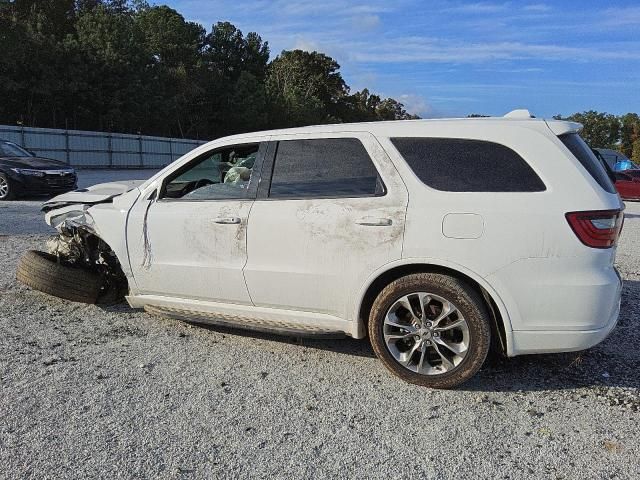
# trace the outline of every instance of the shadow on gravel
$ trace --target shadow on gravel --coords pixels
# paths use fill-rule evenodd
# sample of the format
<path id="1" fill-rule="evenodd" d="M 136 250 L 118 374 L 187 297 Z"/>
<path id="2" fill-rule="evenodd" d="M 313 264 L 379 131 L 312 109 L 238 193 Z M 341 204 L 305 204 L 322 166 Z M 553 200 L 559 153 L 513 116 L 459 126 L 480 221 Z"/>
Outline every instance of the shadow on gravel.
<path id="1" fill-rule="evenodd" d="M 621 312 L 618 324 L 609 337 L 600 344 L 585 351 L 559 354 L 530 355 L 506 359 L 489 359 L 479 374 L 460 388 L 464 390 L 479 391 L 534 391 L 574 389 L 584 387 L 616 387 L 636 389 L 640 388 L 640 350 L 637 346 L 640 342 L 640 332 L 637 328 L 638 316 L 640 312 L 640 281 L 626 280 L 624 284 Z"/>
<path id="2" fill-rule="evenodd" d="M 458 390 L 486 392 L 530 391 L 542 391 L 574 389 L 585 387 L 604 387 L 640 388 L 640 348 L 640 329 L 635 328 L 640 312 L 640 281 L 627 280 L 624 284 L 622 307 L 618 325 L 604 342 L 590 349 L 580 352 L 521 356 L 509 359 L 493 357 L 488 358 L 482 370 Z M 304 347 L 328 351 L 346 355 L 374 358 L 374 353 L 368 341 L 348 338 L 328 339 L 299 339 L 252 331 L 200 324 L 192 326 L 229 335 L 255 338 L 289 344 L 294 347 Z M 103 310 L 114 313 L 130 311 L 127 304 L 100 305 Z"/>

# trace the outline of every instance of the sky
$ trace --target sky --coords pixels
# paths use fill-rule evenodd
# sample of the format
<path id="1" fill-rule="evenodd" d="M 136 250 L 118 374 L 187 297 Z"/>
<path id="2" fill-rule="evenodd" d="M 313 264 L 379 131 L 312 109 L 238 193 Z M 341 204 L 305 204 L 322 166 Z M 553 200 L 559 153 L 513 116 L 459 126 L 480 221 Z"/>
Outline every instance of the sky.
<path id="1" fill-rule="evenodd" d="M 547 117 L 592 109 L 617 114 L 640 111 L 640 1 L 598 1 L 594 0 L 542 2 L 488 1 L 484 2 L 399 0 L 338 1 L 332 0 L 155 0 L 154 4 L 167 4 L 181 13 L 186 19 L 200 23 L 209 31 L 216 21 L 229 21 L 245 33 L 256 31 L 269 43 L 272 58 L 282 51 L 296 48 L 327 53 L 340 64 L 342 76 L 353 91 L 365 88 L 380 95 L 393 97 L 405 104 L 406 110 L 424 117 L 465 116 L 472 113 L 500 116 L 515 108 L 527 108 L 536 116 Z"/>

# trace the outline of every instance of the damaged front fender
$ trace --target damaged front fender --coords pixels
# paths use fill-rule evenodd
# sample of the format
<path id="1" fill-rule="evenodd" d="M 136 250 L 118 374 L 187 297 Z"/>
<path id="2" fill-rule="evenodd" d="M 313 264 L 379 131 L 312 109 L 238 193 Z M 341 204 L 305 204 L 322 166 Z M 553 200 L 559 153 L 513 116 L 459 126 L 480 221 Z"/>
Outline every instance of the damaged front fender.
<path id="1" fill-rule="evenodd" d="M 87 229 L 93 233 L 95 233 L 94 220 L 88 210 L 92 205 L 83 204 L 79 205 L 75 204 L 49 211 L 45 214 L 45 222 L 60 232 L 74 228 L 81 227 Z"/>
<path id="2" fill-rule="evenodd" d="M 49 250 L 63 260 L 72 263 L 81 261 L 85 267 L 91 268 L 95 265 L 109 276 L 117 263 L 118 271 L 127 279 L 129 286 L 135 288 L 135 283 L 130 266 L 126 237 L 126 228 L 129 211 L 141 193 L 137 187 L 140 182 L 135 181 L 100 185 L 91 188 L 89 193 L 80 191 L 70 192 L 51 199 L 43 205 L 46 223 L 58 231 L 58 236 L 49 243 Z"/>

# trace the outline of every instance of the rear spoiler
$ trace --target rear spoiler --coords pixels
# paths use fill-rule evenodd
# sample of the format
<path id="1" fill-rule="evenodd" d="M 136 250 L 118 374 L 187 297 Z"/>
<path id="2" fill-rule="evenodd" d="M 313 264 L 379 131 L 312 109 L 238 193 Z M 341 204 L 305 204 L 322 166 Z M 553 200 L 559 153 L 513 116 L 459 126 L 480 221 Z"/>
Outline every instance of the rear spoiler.
<path id="1" fill-rule="evenodd" d="M 583 125 L 579 123 L 560 120 L 545 120 L 546 124 L 553 133 L 558 136 L 566 134 L 575 133 L 575 134 L 580 133 L 583 129 Z"/>

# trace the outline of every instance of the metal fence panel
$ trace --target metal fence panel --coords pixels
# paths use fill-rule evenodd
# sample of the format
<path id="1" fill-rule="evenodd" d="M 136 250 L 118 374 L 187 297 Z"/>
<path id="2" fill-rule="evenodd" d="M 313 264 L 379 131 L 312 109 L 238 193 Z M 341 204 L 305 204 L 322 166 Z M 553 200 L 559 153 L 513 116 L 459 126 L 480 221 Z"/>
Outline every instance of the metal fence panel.
<path id="1" fill-rule="evenodd" d="M 55 150 L 50 150 L 38 149 L 37 153 L 34 151 L 37 155 L 42 157 L 49 158 L 61 161 L 67 163 L 67 155 L 65 151 Z"/>
<path id="2" fill-rule="evenodd" d="M 0 128 L 0 138 L 4 140 L 9 141 L 20 144 L 21 142 L 21 136 L 19 131 L 4 131 Z"/>
<path id="3" fill-rule="evenodd" d="M 197 140 L 182 139 L 101 132 L 53 129 L 0 125 L 0 139 L 15 142 L 38 155 L 63 161 L 77 168 L 161 168 L 205 142 Z"/>

